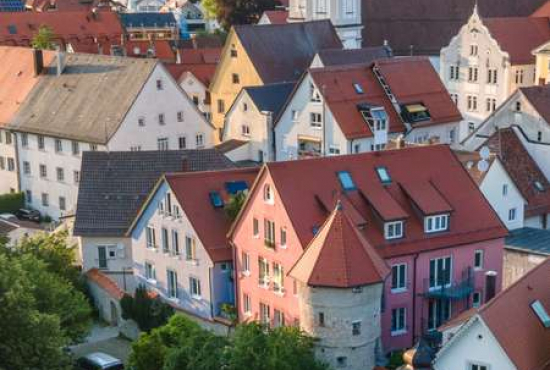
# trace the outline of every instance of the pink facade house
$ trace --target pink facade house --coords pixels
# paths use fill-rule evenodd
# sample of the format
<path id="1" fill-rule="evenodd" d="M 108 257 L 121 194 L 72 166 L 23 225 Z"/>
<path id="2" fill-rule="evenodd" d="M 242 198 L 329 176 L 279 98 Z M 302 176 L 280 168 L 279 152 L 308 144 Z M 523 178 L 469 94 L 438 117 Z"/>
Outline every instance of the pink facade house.
<path id="1" fill-rule="evenodd" d="M 316 316 L 304 316 L 300 309 L 304 285 L 289 274 L 339 204 L 342 211 L 368 245 L 380 256 L 391 272 L 384 282 L 383 294 L 371 297 L 380 305 L 381 333 L 381 350 L 388 351 L 410 347 L 421 337 L 432 334 L 437 327 L 473 306 L 478 306 L 496 294 L 501 288 L 503 245 L 507 231 L 484 197 L 448 146 L 435 145 L 397 150 L 295 161 L 267 163 L 262 169 L 238 218 L 229 232 L 230 241 L 234 248 L 238 316 L 241 321 L 256 320 L 272 325 L 300 325 L 304 330 L 314 332 L 317 326 L 332 327 L 349 326 L 349 336 L 355 330 L 353 317 L 345 320 L 330 318 L 338 315 L 337 311 L 317 312 Z M 317 274 L 339 274 L 328 268 L 315 270 Z M 342 243 L 341 253 L 347 254 L 346 244 Z"/>

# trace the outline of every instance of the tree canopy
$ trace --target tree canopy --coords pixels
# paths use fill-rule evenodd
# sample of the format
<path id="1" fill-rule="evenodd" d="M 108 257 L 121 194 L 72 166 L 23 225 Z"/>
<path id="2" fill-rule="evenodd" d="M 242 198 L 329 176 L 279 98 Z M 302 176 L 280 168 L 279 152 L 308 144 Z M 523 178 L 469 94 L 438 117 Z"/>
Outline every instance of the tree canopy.
<path id="1" fill-rule="evenodd" d="M 46 26 L 40 26 L 37 33 L 34 36 L 31 42 L 32 47 L 36 49 L 49 50 L 53 50 L 55 46 L 53 42 L 54 35 L 53 31 L 50 27 Z"/>
<path id="2" fill-rule="evenodd" d="M 297 327 L 284 327 L 269 329 L 255 323 L 242 324 L 238 325 L 234 335 L 230 337 L 218 336 L 202 328 L 196 323 L 182 315 L 174 315 L 165 326 L 160 327 L 142 335 L 133 345 L 130 357 L 130 365 L 134 366 L 136 370 L 148 370 L 152 369 L 169 370 L 216 370 L 220 369 L 235 370 L 300 370 L 304 369 L 313 370 L 323 370 L 327 369 L 326 365 L 319 362 L 315 359 L 313 351 L 314 340 L 301 332 Z"/>
<path id="3" fill-rule="evenodd" d="M 33 247 L 33 240 L 42 241 L 47 237 L 26 240 L 26 249 L 10 248 L 5 245 L 5 241 L 0 241 L 0 334 L 0 369 L 5 370 L 13 369 L 24 370 L 62 370 L 70 368 L 70 360 L 61 348 L 72 343 L 80 341 L 88 332 L 91 321 L 91 308 L 85 296 L 64 276 L 63 269 L 57 270 L 53 261 L 59 261 L 64 252 L 59 249 L 59 256 L 52 252 L 43 254 Z M 64 266 L 64 270 L 71 267 L 72 261 L 68 265 Z M 53 246 L 48 244 L 46 249 Z"/>
<path id="4" fill-rule="evenodd" d="M 218 21 L 225 30 L 229 30 L 233 25 L 248 24 L 256 24 L 265 10 L 273 10 L 276 6 L 281 5 L 280 0 L 206 0 L 205 9 L 207 9 L 207 14 L 215 13 Z"/>

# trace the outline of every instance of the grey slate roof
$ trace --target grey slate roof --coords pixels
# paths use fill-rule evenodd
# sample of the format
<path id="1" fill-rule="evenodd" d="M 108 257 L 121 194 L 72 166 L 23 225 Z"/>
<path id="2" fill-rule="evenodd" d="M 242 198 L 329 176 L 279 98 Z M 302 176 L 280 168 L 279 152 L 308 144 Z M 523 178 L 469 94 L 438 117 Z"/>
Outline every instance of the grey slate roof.
<path id="1" fill-rule="evenodd" d="M 277 117 L 281 108 L 283 107 L 288 97 L 295 87 L 295 83 L 278 83 L 274 84 L 270 84 L 262 86 L 248 87 L 244 88 L 257 107 L 261 111 L 268 111 L 273 113 L 273 117 Z"/>
<path id="2" fill-rule="evenodd" d="M 66 54 L 64 72 L 58 77 L 56 73 L 56 60 L 47 68 L 47 72 L 35 86 L 20 107 L 10 126 L 13 130 L 64 138 L 99 144 L 105 144 L 117 130 L 134 101 L 142 89 L 156 65 L 156 60 L 85 54 Z"/>
<path id="3" fill-rule="evenodd" d="M 318 51 L 325 49 L 344 48 L 330 20 L 317 21 L 283 24 L 257 25 L 238 25 L 234 27 L 236 34 L 241 42 L 264 84 L 279 82 L 297 81 L 307 68 Z"/>
<path id="4" fill-rule="evenodd" d="M 358 49 L 329 49 L 320 51 L 318 54 L 324 66 L 332 66 L 354 64 L 368 64 L 373 62 L 378 59 L 392 57 L 392 49 L 388 46 L 374 46 Z"/>
<path id="5" fill-rule="evenodd" d="M 233 163 L 219 151 L 212 149 L 196 150 L 117 152 L 83 152 L 81 178 L 79 189 L 74 235 L 79 236 L 115 236 L 122 237 L 128 229 L 137 213 L 157 181 L 164 173 L 171 172 L 194 171 L 204 171 L 236 167 Z"/>
<path id="6" fill-rule="evenodd" d="M 120 13 L 119 15 L 122 23 L 124 27 L 133 28 L 155 28 L 174 27 L 176 24 L 176 20 L 172 12 L 165 13 L 153 12 L 138 12 L 136 13 Z"/>
<path id="7" fill-rule="evenodd" d="M 506 248 L 511 249 L 517 249 L 538 254 L 550 255 L 550 230 L 538 229 L 527 227 L 516 229 L 517 230 L 511 230 L 505 241 Z"/>

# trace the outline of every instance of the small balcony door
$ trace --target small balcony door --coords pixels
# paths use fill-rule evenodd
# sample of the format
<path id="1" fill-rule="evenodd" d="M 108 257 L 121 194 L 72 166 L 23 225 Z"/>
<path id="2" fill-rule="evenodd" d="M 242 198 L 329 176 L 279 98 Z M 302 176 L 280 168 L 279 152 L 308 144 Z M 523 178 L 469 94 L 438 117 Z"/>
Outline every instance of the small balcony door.
<path id="1" fill-rule="evenodd" d="M 107 255 L 107 248 L 104 246 L 98 246 L 98 268 L 101 269 L 106 269 L 108 268 Z"/>

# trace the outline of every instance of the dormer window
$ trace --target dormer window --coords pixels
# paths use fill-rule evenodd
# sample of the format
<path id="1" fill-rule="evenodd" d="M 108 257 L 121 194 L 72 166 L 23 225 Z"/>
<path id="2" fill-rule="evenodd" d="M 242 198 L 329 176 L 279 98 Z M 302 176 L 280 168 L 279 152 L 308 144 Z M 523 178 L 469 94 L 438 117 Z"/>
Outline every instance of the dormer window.
<path id="1" fill-rule="evenodd" d="M 386 222 L 384 225 L 384 229 L 385 239 L 388 240 L 402 238 L 404 233 L 404 222 L 402 221 L 396 221 L 392 222 Z"/>
<path id="2" fill-rule="evenodd" d="M 441 215 L 428 216 L 424 218 L 424 228 L 426 233 L 432 233 L 436 232 L 447 231 L 449 227 L 449 214 L 445 214 Z"/>
<path id="3" fill-rule="evenodd" d="M 386 112 L 384 108 L 380 107 L 372 107 L 367 104 L 358 104 L 358 109 L 366 123 L 367 123 L 372 131 L 386 131 L 387 127 L 388 117 Z"/>

